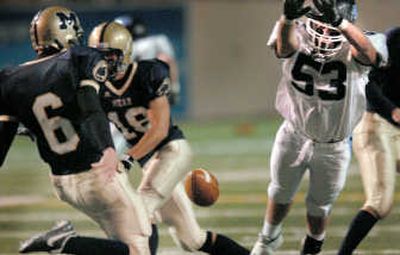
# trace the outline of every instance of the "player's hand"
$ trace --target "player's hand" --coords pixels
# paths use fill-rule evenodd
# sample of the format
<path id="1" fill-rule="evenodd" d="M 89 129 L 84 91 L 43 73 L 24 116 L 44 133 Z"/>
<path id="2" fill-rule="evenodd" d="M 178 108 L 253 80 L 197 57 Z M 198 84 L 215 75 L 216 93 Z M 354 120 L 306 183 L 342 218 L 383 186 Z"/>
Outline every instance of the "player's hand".
<path id="1" fill-rule="evenodd" d="M 124 167 L 126 171 L 129 171 L 133 166 L 135 162 L 134 158 L 127 154 L 124 154 L 121 160 L 121 162 Z"/>
<path id="2" fill-rule="evenodd" d="M 33 141 L 34 142 L 36 138 L 34 134 L 27 128 L 23 125 L 21 123 L 18 127 L 17 131 L 17 135 L 22 136 L 26 136 L 30 138 L 32 142 Z"/>
<path id="3" fill-rule="evenodd" d="M 339 26 L 342 22 L 343 18 L 339 13 L 337 9 L 336 2 L 336 0 L 313 0 L 314 4 L 314 5 L 322 15 L 321 17 L 321 21 L 325 23 L 329 24 L 335 27 Z"/>
<path id="4" fill-rule="evenodd" d="M 286 19 L 291 20 L 297 19 L 301 17 L 310 11 L 312 9 L 308 6 L 309 7 L 304 7 L 304 1 L 306 0 L 284 0 L 284 14 L 286 18 Z"/>
<path id="5" fill-rule="evenodd" d="M 399 124 L 400 124 L 400 108 L 396 108 L 392 111 L 392 115 L 391 113 L 392 117 L 393 121 L 394 121 Z"/>

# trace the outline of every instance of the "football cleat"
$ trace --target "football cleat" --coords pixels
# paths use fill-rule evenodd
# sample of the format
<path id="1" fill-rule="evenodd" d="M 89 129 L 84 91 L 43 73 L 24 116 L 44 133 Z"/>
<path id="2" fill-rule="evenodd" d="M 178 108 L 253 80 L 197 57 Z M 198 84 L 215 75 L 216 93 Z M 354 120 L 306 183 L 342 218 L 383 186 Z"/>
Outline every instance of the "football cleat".
<path id="1" fill-rule="evenodd" d="M 20 253 L 43 252 L 48 252 L 53 254 L 56 253 L 61 253 L 68 239 L 76 235 L 76 234 L 70 221 L 65 220 L 61 220 L 56 223 L 51 230 L 43 233 L 38 234 L 25 241 L 21 243 L 19 250 Z"/>
<path id="2" fill-rule="evenodd" d="M 258 239 L 254 245 L 254 246 L 250 254 L 251 255 L 272 255 L 282 244 L 284 240 L 282 234 L 280 233 L 274 238 L 270 238 L 260 233 Z"/>
<path id="3" fill-rule="evenodd" d="M 320 253 L 324 240 L 319 241 L 307 235 L 303 240 L 302 243 L 302 249 L 300 254 L 303 255 L 315 255 Z"/>

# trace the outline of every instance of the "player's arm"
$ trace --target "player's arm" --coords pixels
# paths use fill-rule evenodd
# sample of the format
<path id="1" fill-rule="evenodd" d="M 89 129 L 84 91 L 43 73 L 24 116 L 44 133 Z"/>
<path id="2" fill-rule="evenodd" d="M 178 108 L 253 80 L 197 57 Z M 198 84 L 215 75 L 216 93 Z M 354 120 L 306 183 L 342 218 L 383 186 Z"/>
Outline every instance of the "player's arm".
<path id="1" fill-rule="evenodd" d="M 337 9 L 335 0 L 314 0 L 314 5 L 323 15 L 324 22 L 325 22 L 339 29 L 345 38 L 348 40 L 352 47 L 351 50 L 352 54 L 357 60 L 363 64 L 367 65 L 371 65 L 380 66 L 382 58 L 380 57 L 375 48 L 371 42 L 360 29 L 349 21 L 343 18 Z"/>
<path id="2" fill-rule="evenodd" d="M 18 127 L 18 122 L 13 118 L 9 116 L 5 115 L 0 115 L 0 166 L 2 166 L 5 160 L 7 154 L 16 134 Z"/>
<path id="3" fill-rule="evenodd" d="M 77 101 L 80 111 L 82 118 L 82 132 L 89 134 L 91 138 L 88 142 L 92 143 L 94 148 L 99 148 L 103 150 L 109 147 L 113 146 L 112 138 L 110 132 L 108 119 L 102 109 L 98 94 L 97 94 L 99 87 L 98 83 L 93 80 L 82 80 L 79 88 L 77 92 Z"/>
<path id="4" fill-rule="evenodd" d="M 282 58 L 288 57 L 298 50 L 299 46 L 299 41 L 296 34 L 295 30 L 295 26 L 294 20 L 298 19 L 310 11 L 310 7 L 304 7 L 304 0 L 284 0 L 284 13 L 279 20 L 276 25 L 274 29 L 272 37 L 276 36 L 275 45 L 275 50 L 277 57 Z"/>
<path id="5" fill-rule="evenodd" d="M 92 144 L 93 148 L 99 148 L 102 150 L 113 146 L 112 140 L 109 127 L 109 122 L 102 108 L 98 92 L 100 88 L 100 84 L 107 79 L 109 72 L 109 68 L 107 63 L 104 59 L 103 53 L 95 49 L 77 46 L 71 49 L 71 53 L 73 58 L 73 76 L 74 86 L 77 90 L 76 97 L 77 103 L 79 108 L 82 121 L 81 126 L 81 132 L 85 132 L 90 138 L 87 142 Z"/>
<path id="6" fill-rule="evenodd" d="M 393 121 L 400 124 L 400 118 L 399 113 L 400 109 L 389 99 L 383 94 L 381 87 L 384 77 L 385 73 L 380 71 L 379 69 L 373 69 L 369 75 L 369 81 L 366 87 L 366 95 L 368 102 L 377 113 L 389 121 Z"/>
<path id="7" fill-rule="evenodd" d="M 378 53 L 374 46 L 371 42 L 359 28 L 347 20 L 343 20 L 341 25 L 339 27 L 342 33 L 346 38 L 352 46 L 351 49 L 352 55 L 360 62 L 366 65 L 380 66 L 382 58 Z"/>
<path id="8" fill-rule="evenodd" d="M 150 106 L 148 112 L 148 116 L 150 124 L 150 128 L 146 132 L 136 145 L 129 149 L 127 153 L 129 155 L 134 159 L 140 159 L 146 155 L 154 149 L 168 134 L 169 127 L 170 123 L 170 108 L 167 97 L 165 96 L 158 97 L 154 99 L 150 102 Z"/>

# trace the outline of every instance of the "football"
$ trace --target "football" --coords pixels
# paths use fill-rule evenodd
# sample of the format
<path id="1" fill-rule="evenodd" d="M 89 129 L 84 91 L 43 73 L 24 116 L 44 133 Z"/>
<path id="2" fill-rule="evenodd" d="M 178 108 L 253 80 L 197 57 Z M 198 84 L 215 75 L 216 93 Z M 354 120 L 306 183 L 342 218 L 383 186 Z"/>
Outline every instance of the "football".
<path id="1" fill-rule="evenodd" d="M 214 175 L 208 171 L 204 169 L 199 168 L 192 171 L 186 176 L 185 181 L 185 189 L 188 196 L 194 204 L 201 206 L 210 206 L 216 202 L 219 196 L 219 186 L 218 181 Z"/>

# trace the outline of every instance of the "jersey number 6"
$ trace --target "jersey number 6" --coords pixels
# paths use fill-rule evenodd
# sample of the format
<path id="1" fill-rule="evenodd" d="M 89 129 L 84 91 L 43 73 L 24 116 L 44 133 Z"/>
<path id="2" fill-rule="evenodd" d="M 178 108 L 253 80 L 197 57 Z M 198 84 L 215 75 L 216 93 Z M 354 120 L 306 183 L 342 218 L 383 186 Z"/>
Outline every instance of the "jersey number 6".
<path id="1" fill-rule="evenodd" d="M 318 62 L 311 58 L 311 57 L 304 54 L 300 53 L 297 58 L 294 67 L 292 71 L 292 78 L 296 81 L 292 81 L 292 85 L 294 86 L 296 90 L 309 96 L 314 96 L 314 91 L 315 81 L 313 76 L 310 72 L 320 73 L 320 77 L 326 76 L 329 80 L 329 87 L 317 88 L 316 91 L 318 93 L 318 97 L 323 100 L 340 100 L 344 98 L 346 91 L 345 83 L 347 79 L 347 70 L 345 64 L 339 61 L 335 61 L 324 63 Z M 305 72 L 304 67 L 309 67 L 314 70 L 309 70 L 309 72 Z M 302 86 L 297 82 L 303 82 L 306 84 Z"/>
<path id="2" fill-rule="evenodd" d="M 37 97 L 33 105 L 33 110 L 34 114 L 40 125 L 44 135 L 52 151 L 60 155 L 73 151 L 76 149 L 80 140 L 74 128 L 69 120 L 65 118 L 59 116 L 49 117 L 46 111 L 46 108 L 50 108 L 54 110 L 63 106 L 61 99 L 56 95 L 52 93 L 46 93 Z"/>

